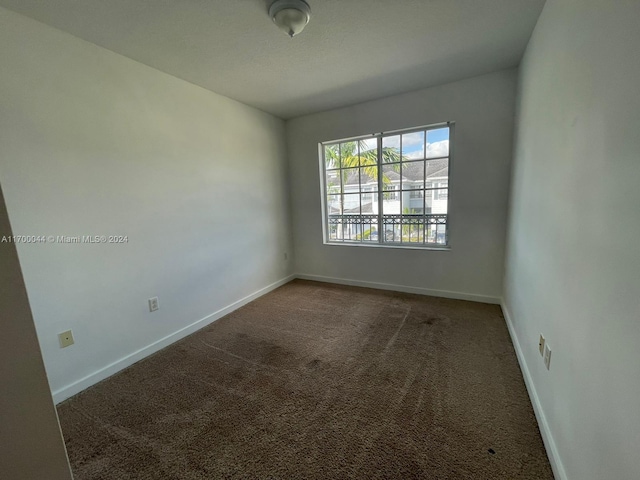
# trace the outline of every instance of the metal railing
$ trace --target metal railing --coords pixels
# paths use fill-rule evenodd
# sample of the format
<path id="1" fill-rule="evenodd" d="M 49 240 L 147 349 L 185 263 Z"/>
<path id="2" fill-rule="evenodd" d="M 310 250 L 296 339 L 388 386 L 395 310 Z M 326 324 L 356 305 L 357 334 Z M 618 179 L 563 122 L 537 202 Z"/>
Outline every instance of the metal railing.
<path id="1" fill-rule="evenodd" d="M 358 242 L 372 244 L 381 243 L 406 244 L 426 244 L 447 245 L 447 232 L 448 214 L 387 214 L 383 215 L 373 214 L 334 214 L 328 216 L 328 242 Z M 380 235 L 380 223 L 384 234 Z"/>

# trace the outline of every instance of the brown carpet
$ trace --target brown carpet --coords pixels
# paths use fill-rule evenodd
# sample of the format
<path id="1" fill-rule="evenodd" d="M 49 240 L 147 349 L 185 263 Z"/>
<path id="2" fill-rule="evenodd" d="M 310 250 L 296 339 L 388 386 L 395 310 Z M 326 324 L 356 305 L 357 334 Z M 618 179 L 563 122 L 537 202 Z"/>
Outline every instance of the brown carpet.
<path id="1" fill-rule="evenodd" d="M 264 296 L 207 327 L 59 405 L 58 410 L 76 480 L 95 479 L 216 479 L 220 478 L 285 479 L 553 479 L 551 471 L 502 314 L 499 306 L 296 280 Z"/>

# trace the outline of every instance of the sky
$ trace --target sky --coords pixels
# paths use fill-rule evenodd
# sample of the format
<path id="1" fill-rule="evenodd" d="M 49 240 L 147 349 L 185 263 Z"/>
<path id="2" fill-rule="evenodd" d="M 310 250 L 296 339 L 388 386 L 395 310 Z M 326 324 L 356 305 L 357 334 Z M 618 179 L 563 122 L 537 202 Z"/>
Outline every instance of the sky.
<path id="1" fill-rule="evenodd" d="M 387 137 L 383 138 L 383 148 L 386 147 L 400 148 L 401 138 L 402 136 L 402 155 L 410 159 L 424 158 L 424 136 L 425 132 L 421 131 L 412 133 Z M 430 158 L 448 155 L 449 135 L 449 128 L 442 128 L 427 131 L 427 141 L 426 148 L 427 158 Z"/>
<path id="2" fill-rule="evenodd" d="M 445 127 L 426 131 L 426 158 L 425 155 L 425 131 L 420 131 L 411 133 L 388 136 L 382 139 L 384 149 L 388 147 L 400 149 L 402 145 L 402 156 L 407 160 L 429 158 L 445 157 L 449 155 L 449 128 Z M 376 150 L 378 138 L 369 138 L 361 141 L 367 146 L 364 150 Z"/>

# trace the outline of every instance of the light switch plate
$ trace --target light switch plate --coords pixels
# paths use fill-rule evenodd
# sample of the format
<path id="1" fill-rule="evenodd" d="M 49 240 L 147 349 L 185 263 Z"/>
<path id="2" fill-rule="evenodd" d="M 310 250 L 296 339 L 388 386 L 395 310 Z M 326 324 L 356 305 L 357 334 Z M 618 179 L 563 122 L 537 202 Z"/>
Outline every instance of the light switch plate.
<path id="1" fill-rule="evenodd" d="M 544 350 L 544 363 L 548 371 L 550 369 L 551 351 L 551 349 L 548 344 L 546 344 Z"/>

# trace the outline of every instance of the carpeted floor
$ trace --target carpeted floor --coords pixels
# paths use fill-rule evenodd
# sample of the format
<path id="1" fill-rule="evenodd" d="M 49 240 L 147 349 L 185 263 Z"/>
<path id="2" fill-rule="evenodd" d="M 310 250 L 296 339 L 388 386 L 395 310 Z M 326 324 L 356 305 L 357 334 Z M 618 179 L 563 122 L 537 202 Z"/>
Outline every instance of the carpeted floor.
<path id="1" fill-rule="evenodd" d="M 268 479 L 553 479 L 551 470 L 499 306 L 296 280 L 253 302 L 200 331 L 62 403 L 58 410 L 75 479 L 208 479 L 229 478 Z"/>

